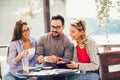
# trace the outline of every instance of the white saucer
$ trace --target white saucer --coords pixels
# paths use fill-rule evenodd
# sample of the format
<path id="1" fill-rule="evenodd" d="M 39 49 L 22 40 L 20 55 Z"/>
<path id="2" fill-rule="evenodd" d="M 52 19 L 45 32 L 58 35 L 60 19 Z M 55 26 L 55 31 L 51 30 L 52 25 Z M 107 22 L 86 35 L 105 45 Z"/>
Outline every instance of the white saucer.
<path id="1" fill-rule="evenodd" d="M 44 66 L 46 67 L 42 67 L 42 69 L 47 70 L 54 68 L 51 66 Z"/>

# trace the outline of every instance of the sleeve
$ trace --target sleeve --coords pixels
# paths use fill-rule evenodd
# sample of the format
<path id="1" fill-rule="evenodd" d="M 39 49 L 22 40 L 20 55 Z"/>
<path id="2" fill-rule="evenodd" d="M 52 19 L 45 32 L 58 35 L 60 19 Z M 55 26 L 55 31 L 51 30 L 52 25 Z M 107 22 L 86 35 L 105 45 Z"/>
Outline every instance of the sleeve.
<path id="1" fill-rule="evenodd" d="M 41 55 L 44 55 L 44 44 L 43 46 L 44 40 L 44 36 L 40 37 L 40 38 L 37 43 L 36 52 L 35 59 L 37 62 L 37 57 Z"/>
<path id="2" fill-rule="evenodd" d="M 68 60 L 68 62 L 72 60 L 73 58 L 74 49 L 74 45 L 72 43 L 72 41 L 71 43 L 68 39 L 68 41 L 66 41 L 64 54 L 64 58 L 60 60 L 63 60 L 67 62 Z"/>
<path id="3" fill-rule="evenodd" d="M 90 42 L 89 40 L 86 46 L 87 52 L 90 58 L 90 63 L 79 63 L 79 70 L 86 71 L 94 71 L 98 69 L 99 69 L 99 59 L 97 54 L 98 52 L 97 46 L 95 41 L 94 40 L 90 40 Z"/>
<path id="4" fill-rule="evenodd" d="M 9 51 L 8 61 L 9 65 L 13 68 L 15 68 L 17 64 L 14 60 L 14 59 L 18 53 L 17 54 L 17 50 L 15 45 L 12 41 L 10 44 Z"/>

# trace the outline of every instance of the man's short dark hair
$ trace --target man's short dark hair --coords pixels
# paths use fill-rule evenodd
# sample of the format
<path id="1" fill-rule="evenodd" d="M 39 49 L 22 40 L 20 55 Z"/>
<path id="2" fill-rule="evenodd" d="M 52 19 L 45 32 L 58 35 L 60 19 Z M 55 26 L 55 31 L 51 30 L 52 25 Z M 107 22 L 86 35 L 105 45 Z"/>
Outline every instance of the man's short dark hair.
<path id="1" fill-rule="evenodd" d="M 56 15 L 51 17 L 53 18 L 50 20 L 61 20 L 63 26 L 65 22 L 65 21 L 63 17 L 60 15 Z"/>

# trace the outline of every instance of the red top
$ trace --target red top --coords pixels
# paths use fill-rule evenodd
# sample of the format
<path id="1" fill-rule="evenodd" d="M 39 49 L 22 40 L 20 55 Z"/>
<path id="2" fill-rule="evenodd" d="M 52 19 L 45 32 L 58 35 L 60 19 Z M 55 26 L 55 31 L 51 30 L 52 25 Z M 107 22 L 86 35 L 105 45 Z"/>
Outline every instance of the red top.
<path id="1" fill-rule="evenodd" d="M 77 49 L 78 61 L 82 63 L 89 63 L 90 61 L 90 59 L 87 53 L 86 48 L 80 48 L 77 44 L 76 49 Z"/>

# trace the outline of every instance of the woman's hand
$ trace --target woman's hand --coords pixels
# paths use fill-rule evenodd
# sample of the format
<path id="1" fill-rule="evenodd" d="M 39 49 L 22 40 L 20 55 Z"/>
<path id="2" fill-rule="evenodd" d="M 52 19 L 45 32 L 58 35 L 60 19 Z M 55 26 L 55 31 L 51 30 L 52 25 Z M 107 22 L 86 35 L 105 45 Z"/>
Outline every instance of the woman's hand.
<path id="1" fill-rule="evenodd" d="M 79 66 L 79 64 L 73 61 L 71 61 L 71 64 L 69 64 L 65 65 L 69 68 L 78 68 Z"/>
<path id="2" fill-rule="evenodd" d="M 28 53 L 28 49 L 26 50 L 24 50 L 19 54 L 23 57 L 27 55 L 28 55 L 29 51 Z"/>
<path id="3" fill-rule="evenodd" d="M 23 50 L 20 54 L 19 52 L 19 56 L 18 54 L 14 59 L 17 64 L 25 55 L 28 55 L 28 50 Z"/>

